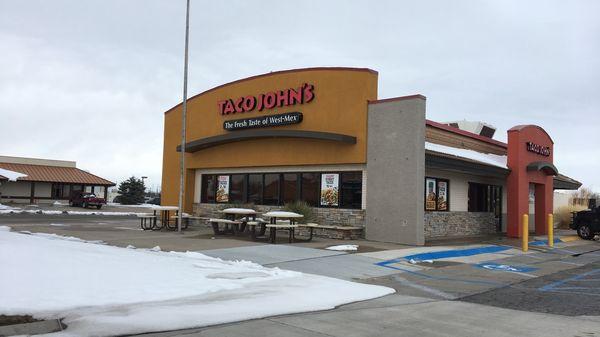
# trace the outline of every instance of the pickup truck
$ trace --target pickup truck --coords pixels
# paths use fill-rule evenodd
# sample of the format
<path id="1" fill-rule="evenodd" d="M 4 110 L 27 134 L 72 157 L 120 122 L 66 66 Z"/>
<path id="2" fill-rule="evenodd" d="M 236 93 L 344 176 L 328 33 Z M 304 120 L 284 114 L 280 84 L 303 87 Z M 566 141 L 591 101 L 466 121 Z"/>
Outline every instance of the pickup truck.
<path id="1" fill-rule="evenodd" d="M 591 199 L 589 204 L 589 208 L 590 209 L 572 213 L 573 217 L 570 226 L 571 229 L 577 230 L 578 235 L 583 239 L 588 240 L 592 240 L 596 234 L 600 234 L 600 207 L 596 206 L 596 199 Z"/>
<path id="2" fill-rule="evenodd" d="M 80 206 L 84 208 L 95 207 L 100 210 L 102 206 L 106 204 L 106 199 L 97 197 L 95 194 L 86 192 L 76 191 L 71 194 L 69 201 L 69 206 Z"/>

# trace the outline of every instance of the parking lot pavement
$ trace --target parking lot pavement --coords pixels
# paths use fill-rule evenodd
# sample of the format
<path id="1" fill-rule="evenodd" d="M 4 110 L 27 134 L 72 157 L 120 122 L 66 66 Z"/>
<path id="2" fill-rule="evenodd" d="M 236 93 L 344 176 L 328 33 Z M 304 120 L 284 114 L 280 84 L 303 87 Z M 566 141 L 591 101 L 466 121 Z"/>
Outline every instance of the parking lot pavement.
<path id="1" fill-rule="evenodd" d="M 142 335 L 147 337 L 188 336 L 236 336 L 255 337 L 270 336 L 293 337 L 297 336 L 342 337 L 375 336 L 387 337 L 410 336 L 436 337 L 443 336 L 482 337 L 505 337 L 520 336 L 529 337 L 600 336 L 600 322 L 589 319 L 525 312 L 456 301 L 436 301 L 419 299 L 398 295 L 390 295 L 383 298 L 344 306 L 334 310 L 320 312 L 289 315 L 209 327 Z"/>
<path id="2" fill-rule="evenodd" d="M 573 316 L 585 315 L 594 316 L 600 315 L 600 262 L 595 262 L 587 265 L 536 278 L 461 299 L 463 301 L 507 308 L 522 310 Z"/>
<path id="3" fill-rule="evenodd" d="M 247 247 L 227 248 L 211 250 L 203 250 L 199 252 L 209 256 L 216 257 L 226 260 L 246 260 L 265 265 L 273 264 L 291 261 L 304 260 L 336 255 L 347 254 L 343 252 L 318 249 L 309 248 L 287 245 L 282 245 L 262 244 L 257 246 Z"/>

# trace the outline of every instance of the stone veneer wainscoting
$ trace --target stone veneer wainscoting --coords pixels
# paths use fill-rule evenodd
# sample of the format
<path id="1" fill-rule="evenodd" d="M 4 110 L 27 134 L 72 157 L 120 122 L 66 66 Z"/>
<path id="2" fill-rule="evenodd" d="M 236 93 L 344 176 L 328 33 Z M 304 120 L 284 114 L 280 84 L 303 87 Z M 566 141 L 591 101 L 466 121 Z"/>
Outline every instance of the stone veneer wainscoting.
<path id="1" fill-rule="evenodd" d="M 483 235 L 495 233 L 498 222 L 493 213 L 483 212 L 425 212 L 424 219 L 425 239 L 438 239 L 452 237 L 459 237 Z"/>
<path id="2" fill-rule="evenodd" d="M 365 223 L 365 210 L 359 209 L 320 208 L 314 207 L 313 210 L 315 217 L 314 222 L 324 226 L 329 226 L 332 228 L 323 228 L 315 229 L 314 236 L 323 237 L 338 239 L 356 239 L 364 237 L 363 230 Z M 226 208 L 226 204 L 195 203 L 193 206 L 194 215 L 208 217 L 222 217 L 218 210 Z M 278 210 L 284 208 L 281 206 L 276 206 L 254 205 L 259 212 L 264 213 L 273 210 Z M 352 229 L 346 230 L 339 230 L 334 227 L 352 227 Z M 301 229 L 300 235 L 304 234 Z"/>

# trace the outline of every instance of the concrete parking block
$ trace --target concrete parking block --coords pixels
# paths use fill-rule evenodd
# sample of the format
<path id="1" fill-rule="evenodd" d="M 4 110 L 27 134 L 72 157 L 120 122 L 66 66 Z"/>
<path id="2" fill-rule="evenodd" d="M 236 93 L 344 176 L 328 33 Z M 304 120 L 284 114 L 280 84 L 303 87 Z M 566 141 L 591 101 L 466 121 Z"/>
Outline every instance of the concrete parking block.
<path id="1" fill-rule="evenodd" d="M 339 255 L 294 261 L 285 262 L 272 264 L 268 264 L 268 266 L 314 274 L 349 280 L 358 279 L 364 279 L 394 274 L 401 272 L 397 270 L 392 269 L 377 265 L 380 260 L 354 254 Z"/>
<path id="2" fill-rule="evenodd" d="M 257 246 L 207 250 L 200 251 L 202 254 L 227 260 L 245 260 L 254 262 L 259 264 L 266 265 L 299 260 L 312 259 L 320 257 L 339 255 L 345 255 L 345 252 L 332 251 L 294 246 L 286 245 L 279 245 L 267 244 Z"/>

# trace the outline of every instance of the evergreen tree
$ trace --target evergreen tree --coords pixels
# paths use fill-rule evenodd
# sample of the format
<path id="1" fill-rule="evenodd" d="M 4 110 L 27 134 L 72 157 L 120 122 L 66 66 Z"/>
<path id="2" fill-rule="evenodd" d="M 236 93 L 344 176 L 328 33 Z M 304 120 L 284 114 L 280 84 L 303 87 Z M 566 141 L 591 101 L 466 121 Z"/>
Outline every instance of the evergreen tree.
<path id="1" fill-rule="evenodd" d="M 134 175 L 128 179 L 120 183 L 118 188 L 118 192 L 120 196 L 120 203 L 128 205 L 144 203 L 145 187 L 143 180 L 137 179 Z"/>

